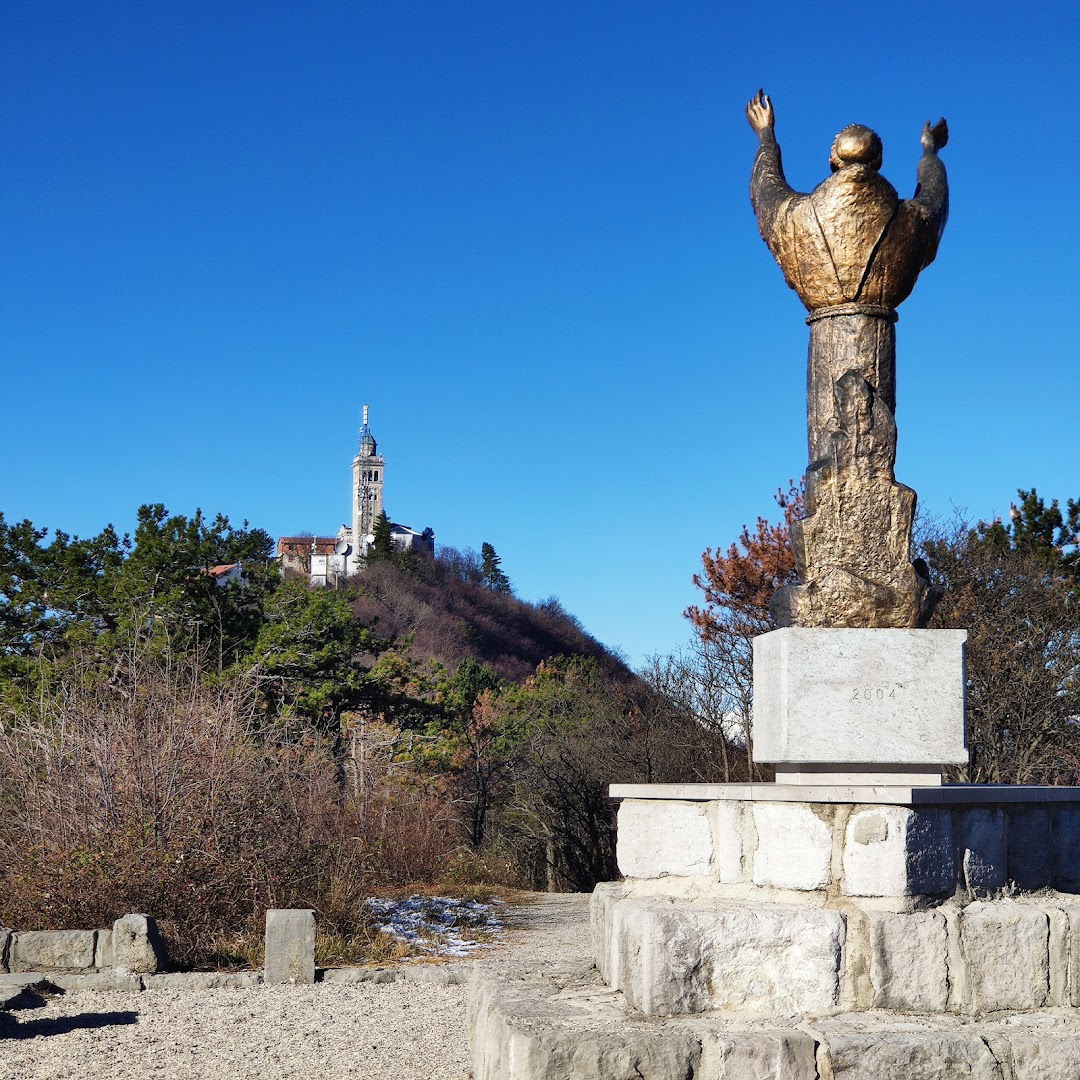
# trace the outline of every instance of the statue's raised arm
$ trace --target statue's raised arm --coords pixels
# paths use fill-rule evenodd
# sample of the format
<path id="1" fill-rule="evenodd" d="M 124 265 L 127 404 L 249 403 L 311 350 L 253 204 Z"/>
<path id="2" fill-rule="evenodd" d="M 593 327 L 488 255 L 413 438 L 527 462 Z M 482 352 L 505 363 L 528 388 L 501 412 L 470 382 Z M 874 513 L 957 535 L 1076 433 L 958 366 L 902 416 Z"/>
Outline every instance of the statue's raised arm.
<path id="1" fill-rule="evenodd" d="M 949 135 L 947 121 L 943 118 L 933 125 L 928 122 L 924 126 L 920 140 L 924 151 L 917 168 L 917 184 L 914 197 L 908 203 L 925 221 L 929 235 L 924 267 L 933 260 L 948 217 L 948 185 L 945 167 L 937 152 L 947 144 Z"/>
<path id="2" fill-rule="evenodd" d="M 771 239 L 774 224 L 781 208 L 787 200 L 797 195 L 787 182 L 784 174 L 779 146 L 775 138 L 775 113 L 771 100 L 761 88 L 745 107 L 749 124 L 758 136 L 759 144 L 753 167 L 750 192 L 752 203 L 762 236 L 772 249 Z"/>

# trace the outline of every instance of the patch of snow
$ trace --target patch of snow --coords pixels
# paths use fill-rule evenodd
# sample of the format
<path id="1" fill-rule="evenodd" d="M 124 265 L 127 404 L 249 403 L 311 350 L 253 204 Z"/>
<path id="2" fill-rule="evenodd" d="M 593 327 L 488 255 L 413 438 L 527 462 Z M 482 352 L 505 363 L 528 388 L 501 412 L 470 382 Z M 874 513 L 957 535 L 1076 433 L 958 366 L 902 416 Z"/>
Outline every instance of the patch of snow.
<path id="1" fill-rule="evenodd" d="M 475 934 L 494 935 L 505 925 L 496 915 L 496 906 L 502 902 L 487 903 L 451 897 L 415 895 L 403 900 L 371 898 L 365 902 L 380 920 L 378 928 L 382 932 L 434 955 L 464 957 L 474 950 L 485 947 L 487 943 L 473 940 L 463 935 L 464 930 Z"/>

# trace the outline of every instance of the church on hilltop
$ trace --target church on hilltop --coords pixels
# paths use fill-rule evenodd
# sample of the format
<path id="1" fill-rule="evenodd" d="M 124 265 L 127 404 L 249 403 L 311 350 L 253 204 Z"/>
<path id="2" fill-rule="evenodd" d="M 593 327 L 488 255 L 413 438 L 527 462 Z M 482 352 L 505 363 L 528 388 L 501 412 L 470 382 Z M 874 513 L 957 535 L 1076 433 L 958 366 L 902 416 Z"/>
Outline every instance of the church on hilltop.
<path id="1" fill-rule="evenodd" d="M 380 454 L 369 424 L 369 407 L 365 404 L 357 454 L 352 464 L 351 523 L 342 525 L 335 536 L 301 536 L 279 537 L 277 545 L 277 556 L 282 570 L 309 575 L 311 584 L 317 586 L 332 585 L 363 570 L 365 556 L 374 541 L 375 522 L 384 511 L 385 460 Z M 390 521 L 391 540 L 398 550 L 424 552 L 433 556 L 435 535 L 431 527 L 418 532 L 407 526 Z"/>

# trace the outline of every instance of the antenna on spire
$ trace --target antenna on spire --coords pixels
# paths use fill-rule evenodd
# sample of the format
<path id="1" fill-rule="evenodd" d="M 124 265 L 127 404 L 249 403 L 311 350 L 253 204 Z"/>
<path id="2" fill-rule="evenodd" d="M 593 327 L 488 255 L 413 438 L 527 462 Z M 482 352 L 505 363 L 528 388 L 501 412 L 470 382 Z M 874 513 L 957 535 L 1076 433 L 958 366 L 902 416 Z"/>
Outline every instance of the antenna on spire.
<path id="1" fill-rule="evenodd" d="M 366 403 L 363 407 L 363 425 L 366 427 L 369 421 L 369 407 Z"/>

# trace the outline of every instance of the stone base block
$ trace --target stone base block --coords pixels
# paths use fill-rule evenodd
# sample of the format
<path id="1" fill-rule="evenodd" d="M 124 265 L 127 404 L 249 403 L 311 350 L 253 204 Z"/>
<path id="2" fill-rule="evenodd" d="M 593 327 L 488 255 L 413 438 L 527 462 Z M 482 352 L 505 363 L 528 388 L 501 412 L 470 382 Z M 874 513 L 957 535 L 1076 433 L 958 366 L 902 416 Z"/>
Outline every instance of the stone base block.
<path id="1" fill-rule="evenodd" d="M 618 986 L 632 1007 L 649 1016 L 675 1016 L 725 1009 L 777 1014 L 826 1012 L 838 1004 L 845 921 L 839 912 L 806 907 L 709 903 L 652 897 L 623 901 L 624 908 L 614 943 L 620 956 Z"/>
<path id="2" fill-rule="evenodd" d="M 964 733 L 964 654 L 966 630 L 834 629 L 787 627 L 756 637 L 753 644 L 753 746 L 755 761 L 786 766 L 825 764 L 834 775 L 843 764 L 888 766 L 888 771 L 911 772 L 904 767 L 967 763 L 968 756 Z M 800 777 L 799 769 L 787 769 L 791 777 Z"/>
<path id="3" fill-rule="evenodd" d="M 1070 801 L 964 804 L 978 789 L 957 786 L 937 789 L 943 800 L 949 794 L 953 801 L 927 805 L 846 803 L 838 801 L 768 801 L 770 785 L 730 785 L 754 798 L 624 798 L 618 813 L 617 861 L 626 878 L 693 878 L 730 887 L 727 894 L 741 898 L 750 889 L 767 890 L 767 901 L 775 890 L 891 899 L 897 907 L 911 908 L 965 892 L 985 897 L 1010 886 L 1024 893 L 1049 886 L 1068 892 L 1080 890 L 1080 793 L 1069 788 Z M 649 785 L 625 788 L 635 794 L 648 794 Z M 701 786 L 711 793 L 724 786 Z M 689 792 L 693 784 L 675 788 Z"/>
<path id="4" fill-rule="evenodd" d="M 952 1016 L 904 1016 L 859 1012 L 816 1021 L 708 1016 L 655 1020 L 636 1013 L 590 969 L 570 974 L 523 973 L 512 977 L 489 975 L 479 966 L 470 990 L 469 1019 L 473 1080 L 684 1080 L 690 1076 L 718 1080 L 875 1080 L 900 1077 L 923 1080 L 1075 1080 L 1080 1053 L 1080 1018 L 1071 1009 L 1052 1014 L 1000 1014 L 991 1022 Z"/>
<path id="5" fill-rule="evenodd" d="M 853 901 L 837 901 L 837 906 L 736 901 L 697 890 L 688 895 L 664 894 L 664 882 L 603 883 L 594 890 L 591 911 L 596 967 L 611 987 L 623 992 L 629 1005 L 647 1016 L 679 1016 L 722 1010 L 779 1016 L 797 1014 L 824 1016 L 845 1008 L 982 1015 L 1008 1009 L 1027 1010 L 1080 1006 L 1080 901 L 1047 895 L 1036 899 L 943 904 L 929 910 L 898 912 L 865 909 Z"/>

